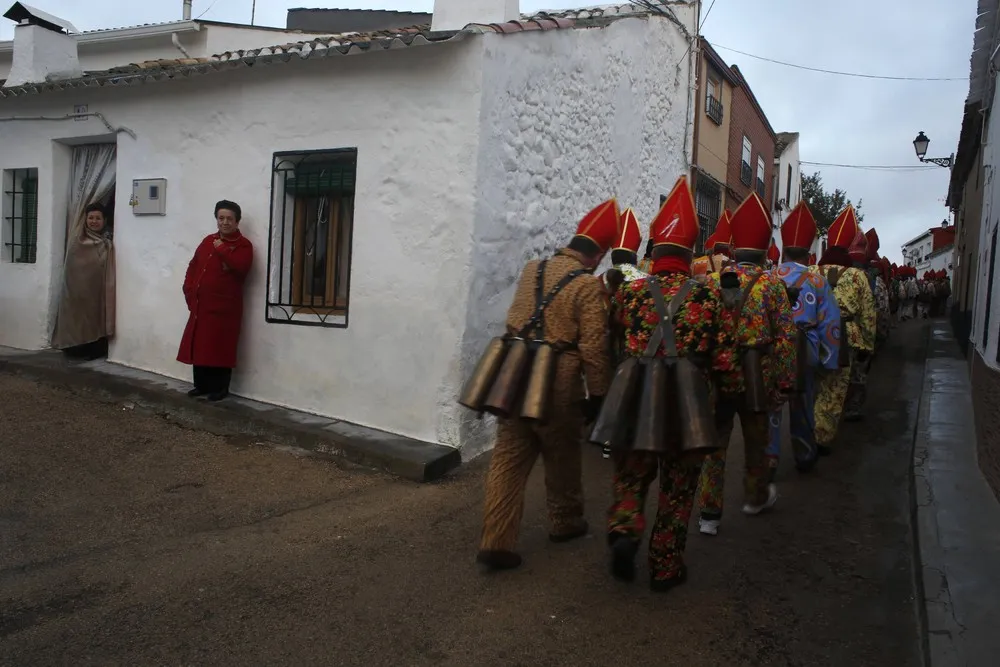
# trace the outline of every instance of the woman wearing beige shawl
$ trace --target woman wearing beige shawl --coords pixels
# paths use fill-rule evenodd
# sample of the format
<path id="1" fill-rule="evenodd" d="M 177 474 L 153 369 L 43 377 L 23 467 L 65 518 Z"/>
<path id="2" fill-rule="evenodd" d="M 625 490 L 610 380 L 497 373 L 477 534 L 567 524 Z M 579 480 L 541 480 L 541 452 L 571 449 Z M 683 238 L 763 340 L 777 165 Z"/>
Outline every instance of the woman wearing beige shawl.
<path id="1" fill-rule="evenodd" d="M 114 335 L 115 315 L 115 268 L 113 247 L 107 224 L 106 209 L 99 202 L 86 206 L 83 223 L 75 226 L 68 242 L 57 318 L 51 346 L 70 353 L 93 359 L 107 354 L 107 341 Z"/>

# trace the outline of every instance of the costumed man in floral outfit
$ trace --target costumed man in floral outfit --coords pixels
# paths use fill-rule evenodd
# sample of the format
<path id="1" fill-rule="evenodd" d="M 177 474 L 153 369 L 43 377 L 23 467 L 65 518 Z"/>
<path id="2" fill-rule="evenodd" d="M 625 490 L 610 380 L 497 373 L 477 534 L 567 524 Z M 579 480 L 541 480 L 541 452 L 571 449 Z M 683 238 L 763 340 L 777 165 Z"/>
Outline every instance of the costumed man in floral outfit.
<path id="1" fill-rule="evenodd" d="M 880 327 L 888 324 L 879 322 L 881 315 L 877 276 L 873 277 L 867 272 L 869 251 L 868 246 L 868 237 L 859 228 L 849 249 L 849 253 L 853 266 L 865 274 L 867 286 L 872 294 L 875 314 L 875 345 L 871 354 L 858 354 L 851 362 L 851 373 L 843 411 L 843 420 L 850 422 L 861 421 L 867 396 L 867 378 L 875 352 L 878 350 L 880 342 L 879 336 L 881 332 Z M 883 292 L 884 304 L 887 312 L 887 292 Z"/>
<path id="2" fill-rule="evenodd" d="M 818 459 L 814 430 L 815 426 L 814 406 L 816 394 L 816 374 L 825 371 L 836 371 L 840 340 L 840 312 L 833 291 L 822 276 L 810 271 L 806 263 L 809 259 L 809 249 L 816 238 L 817 225 L 804 199 L 792 210 L 781 229 L 783 244 L 784 262 L 774 269 L 774 273 L 787 287 L 794 321 L 800 335 L 805 335 L 808 359 L 797 359 L 796 364 L 804 364 L 803 384 L 789 401 L 791 438 L 797 469 L 804 472 L 812 468 Z M 783 411 L 779 408 L 770 415 L 770 445 L 767 458 L 773 472 L 779 463 Z"/>
<path id="3" fill-rule="evenodd" d="M 841 312 L 840 339 L 841 348 L 848 346 L 848 351 L 841 350 L 841 369 L 822 374 L 818 385 L 815 414 L 817 447 L 821 456 L 832 454 L 832 442 L 838 429 L 851 376 L 851 367 L 856 363 L 865 363 L 874 350 L 876 321 L 874 297 L 865 274 L 854 266 L 848 249 L 859 234 L 859 228 L 853 207 L 849 204 L 828 229 L 828 247 L 816 269 L 832 287 Z"/>
<path id="4" fill-rule="evenodd" d="M 693 276 L 697 279 L 702 280 L 709 275 L 721 271 L 730 261 L 731 253 L 729 243 L 731 235 L 730 219 L 731 215 L 728 210 L 724 210 L 712 234 L 706 241 L 705 248 L 708 254 L 697 258 L 692 262 L 691 271 Z"/>
<path id="5" fill-rule="evenodd" d="M 778 499 L 777 487 L 769 479 L 766 457 L 769 435 L 769 414 L 781 406 L 794 387 L 796 330 L 783 281 L 762 269 L 772 237 L 770 215 L 757 194 L 752 192 L 736 211 L 731 220 L 733 253 L 736 264 L 711 277 L 711 281 L 721 288 L 724 300 L 723 327 L 736 346 L 735 353 L 729 364 L 730 371 L 722 375 L 716 409 L 716 426 L 720 449 L 706 457 L 701 473 L 699 494 L 701 505 L 700 529 L 703 534 L 716 535 L 723 512 L 726 453 L 737 414 L 740 420 L 744 443 L 745 473 L 744 478 L 745 498 L 743 513 L 753 516 L 771 508 Z M 749 403 L 744 363 L 751 351 L 761 354 L 760 377 L 749 379 L 763 386 L 767 405 L 754 406 Z"/>
<path id="6" fill-rule="evenodd" d="M 681 177 L 651 225 L 650 236 L 654 243 L 653 276 L 622 285 L 616 297 L 620 307 L 620 322 L 626 337 L 626 355 L 642 357 L 661 321 L 651 290 L 661 290 L 667 304 L 683 289 L 689 290 L 677 309 L 674 319 L 676 348 L 679 356 L 694 359 L 711 383 L 713 371 L 727 370 L 735 353 L 725 345 L 721 324 L 721 297 L 716 285 L 693 282 L 690 273 L 691 258 L 698 234 L 697 216 L 687 177 Z M 648 551 L 651 586 L 654 591 L 663 592 L 684 581 L 686 574 L 683 557 L 702 455 L 684 454 L 674 457 L 653 452 L 629 450 L 615 453 L 614 500 L 609 512 L 608 536 L 612 554 L 612 575 L 621 580 L 632 581 L 635 575 L 635 559 L 645 528 L 644 510 L 648 488 L 659 474 L 660 495 Z M 666 350 L 661 346 L 654 354 L 662 357 Z"/>
<path id="7" fill-rule="evenodd" d="M 543 458 L 551 541 L 564 542 L 584 536 L 588 529 L 583 513 L 581 433 L 585 424 L 595 420 L 610 381 L 611 370 L 608 335 L 608 302 L 601 279 L 592 274 L 622 233 L 621 218 L 616 200 L 609 200 L 585 215 L 569 245 L 544 261 L 530 260 L 522 271 L 506 322 L 507 333 L 518 336 L 538 310 L 537 291 L 539 280 L 548 305 L 543 311 L 539 333 L 544 341 L 562 350 L 557 359 L 548 421 L 538 425 L 515 417 L 499 420 L 493 453 L 485 485 L 484 522 L 477 561 L 492 570 L 514 569 L 523 562 L 515 550 L 523 511 L 526 482 L 539 454 Z M 551 296 L 559 283 L 563 288 Z M 589 396 L 585 395 L 584 378 Z"/>
<path id="8" fill-rule="evenodd" d="M 624 352 L 624 339 L 618 330 L 617 324 L 619 307 L 613 297 L 622 284 L 632 282 L 648 275 L 637 268 L 637 255 L 641 242 L 641 233 L 637 217 L 632 209 L 628 208 L 622 213 L 622 233 L 611 253 L 611 260 L 613 268 L 605 272 L 602 278 L 611 300 L 611 312 L 610 321 L 612 349 L 612 360 L 615 364 L 621 359 Z M 611 455 L 611 448 L 603 447 L 603 458 L 608 459 Z"/>
<path id="9" fill-rule="evenodd" d="M 880 247 L 880 241 L 876 230 L 872 227 L 865 235 L 867 246 L 866 260 L 868 265 L 866 270 L 875 300 L 876 308 L 876 350 L 880 349 L 888 339 L 891 327 L 891 316 L 889 288 L 883 276 L 884 272 L 883 259 L 877 254 Z"/>

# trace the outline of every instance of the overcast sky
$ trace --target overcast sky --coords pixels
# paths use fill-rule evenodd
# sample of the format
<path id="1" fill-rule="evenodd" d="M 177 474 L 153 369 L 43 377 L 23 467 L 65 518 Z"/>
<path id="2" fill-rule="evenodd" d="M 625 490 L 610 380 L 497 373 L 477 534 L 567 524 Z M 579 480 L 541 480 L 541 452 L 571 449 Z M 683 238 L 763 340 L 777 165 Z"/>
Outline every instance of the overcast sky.
<path id="1" fill-rule="evenodd" d="M 717 0 L 702 30 L 727 61 L 740 67 L 776 131 L 800 131 L 802 161 L 859 165 L 918 166 L 911 141 L 921 129 L 932 139 L 928 157 L 946 157 L 956 149 L 965 98 L 977 0 L 840 0 L 834 3 L 797 0 Z M 844 188 L 853 200 L 864 198 L 865 228 L 875 226 L 881 236 L 882 254 L 899 263 L 901 244 L 940 223 L 949 213 L 944 206 L 949 172 L 945 168 L 892 172 L 803 165 L 803 172 L 820 171 L 827 189 Z M 182 0 L 145 0 L 133 3 L 111 0 L 32 0 L 32 5 L 63 18 L 84 30 L 181 19 Z M 286 8 L 303 6 L 432 10 L 434 0 L 257 0 L 256 21 L 259 25 L 284 26 Z M 933 82 L 888 81 L 822 74 L 764 62 L 725 50 L 723 46 L 765 57 L 823 69 L 906 77 L 964 77 L 961 81 Z M 193 0 L 193 16 L 222 21 L 250 22 L 252 0 Z M 588 6 L 594 2 L 520 0 L 522 11 Z M 12 39 L 13 25 L 6 22 L 0 30 L 0 39 Z M 705 12 L 711 0 L 703 2 Z"/>

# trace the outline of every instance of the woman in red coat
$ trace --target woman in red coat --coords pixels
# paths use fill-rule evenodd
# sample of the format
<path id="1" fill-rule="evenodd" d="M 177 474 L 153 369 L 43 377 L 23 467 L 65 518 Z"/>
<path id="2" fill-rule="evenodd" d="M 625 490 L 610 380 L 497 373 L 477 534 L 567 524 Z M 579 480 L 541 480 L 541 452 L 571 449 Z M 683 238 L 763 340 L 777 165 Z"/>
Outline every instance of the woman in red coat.
<path id="1" fill-rule="evenodd" d="M 234 202 L 223 200 L 216 204 L 215 211 L 218 233 L 207 236 L 197 248 L 187 270 L 183 287 L 184 296 L 190 313 L 177 357 L 179 362 L 193 366 L 194 387 L 188 394 L 194 397 L 207 396 L 209 401 L 220 401 L 228 395 L 232 371 L 235 366 L 243 311 L 243 285 L 252 265 L 253 255 L 253 244 L 240 233 L 241 207 Z"/>

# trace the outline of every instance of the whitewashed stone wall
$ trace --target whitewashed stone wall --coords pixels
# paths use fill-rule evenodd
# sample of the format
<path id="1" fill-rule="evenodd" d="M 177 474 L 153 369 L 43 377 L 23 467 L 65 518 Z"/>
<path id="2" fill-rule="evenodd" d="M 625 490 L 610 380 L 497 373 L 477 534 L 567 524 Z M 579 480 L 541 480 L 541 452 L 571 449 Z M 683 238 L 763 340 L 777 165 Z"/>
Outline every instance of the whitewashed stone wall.
<path id="1" fill-rule="evenodd" d="M 664 18 L 630 18 L 600 28 L 486 37 L 485 48 L 476 207 L 472 233 L 473 249 L 470 263 L 468 311 L 456 381 L 470 373 L 489 337 L 500 333 L 519 273 L 526 260 L 552 253 L 570 239 L 581 216 L 601 201 L 615 195 L 622 206 L 635 208 L 646 236 L 648 223 L 659 207 L 659 197 L 668 193 L 677 177 L 689 170 L 685 153 L 690 79 L 686 39 L 673 23 Z M 457 428 L 466 459 L 490 447 L 491 420 L 479 421 L 466 412 L 443 411 L 439 433 L 450 441 Z M 442 407 L 454 399 L 457 386 L 443 386 L 439 394 Z"/>

